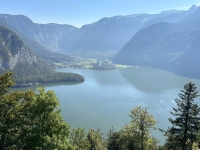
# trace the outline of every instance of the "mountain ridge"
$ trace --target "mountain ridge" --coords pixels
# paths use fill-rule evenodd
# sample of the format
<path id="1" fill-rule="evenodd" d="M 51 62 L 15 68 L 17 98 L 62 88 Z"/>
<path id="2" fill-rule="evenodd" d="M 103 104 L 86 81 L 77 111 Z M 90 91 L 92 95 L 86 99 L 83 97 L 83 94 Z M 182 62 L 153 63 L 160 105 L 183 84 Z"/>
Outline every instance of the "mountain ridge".
<path id="1" fill-rule="evenodd" d="M 75 27 L 67 25 L 61 25 L 67 27 L 66 30 L 61 29 L 58 24 L 39 24 L 32 22 L 32 20 L 25 17 L 21 22 L 16 20 L 14 15 L 8 15 L 4 14 L 0 15 L 0 19 L 7 23 L 16 29 L 20 31 L 30 38 L 41 44 L 48 49 L 52 51 L 62 52 L 67 54 L 74 55 L 82 56 L 91 54 L 100 53 L 115 53 L 121 49 L 140 29 L 150 25 L 154 23 L 166 21 L 174 23 L 178 21 L 196 9 L 196 6 L 192 6 L 188 11 L 179 11 L 175 10 L 169 11 L 165 11 L 158 14 L 137 14 L 122 16 L 105 17 L 91 24 L 84 25 L 80 28 Z M 56 32 L 54 26 L 59 26 Z M 25 16 L 16 16 L 19 18 L 23 18 Z M 46 33 L 49 32 L 47 37 Z M 63 31 L 61 35 L 61 30 Z"/>

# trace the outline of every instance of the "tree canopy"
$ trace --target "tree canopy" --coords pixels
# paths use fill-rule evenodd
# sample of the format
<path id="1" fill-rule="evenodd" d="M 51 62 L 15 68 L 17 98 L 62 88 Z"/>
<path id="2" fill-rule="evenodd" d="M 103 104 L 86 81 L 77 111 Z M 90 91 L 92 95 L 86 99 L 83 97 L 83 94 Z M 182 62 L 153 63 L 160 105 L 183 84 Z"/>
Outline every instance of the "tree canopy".
<path id="1" fill-rule="evenodd" d="M 4 150 L 11 149 L 70 149 L 69 138 L 68 138 L 70 131 L 70 126 L 66 123 L 64 121 L 60 114 L 59 102 L 55 95 L 53 91 L 48 91 L 46 92 L 44 88 L 39 88 L 37 94 L 32 91 L 22 92 L 14 92 L 8 93 L 10 87 L 14 85 L 12 77 L 12 73 L 8 72 L 0 77 L 0 149 Z"/>

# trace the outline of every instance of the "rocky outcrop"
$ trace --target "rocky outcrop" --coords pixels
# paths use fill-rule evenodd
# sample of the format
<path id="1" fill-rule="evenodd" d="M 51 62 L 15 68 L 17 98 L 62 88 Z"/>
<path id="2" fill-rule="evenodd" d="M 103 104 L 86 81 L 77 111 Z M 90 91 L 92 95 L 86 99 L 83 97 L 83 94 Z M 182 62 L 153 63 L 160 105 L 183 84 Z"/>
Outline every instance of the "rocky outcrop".
<path id="1" fill-rule="evenodd" d="M 16 63 L 25 63 L 32 64 L 33 62 L 37 62 L 37 59 L 35 54 L 27 48 L 19 37 L 13 32 L 4 27 L 0 27 L 0 67 L 11 70 L 18 64 Z"/>

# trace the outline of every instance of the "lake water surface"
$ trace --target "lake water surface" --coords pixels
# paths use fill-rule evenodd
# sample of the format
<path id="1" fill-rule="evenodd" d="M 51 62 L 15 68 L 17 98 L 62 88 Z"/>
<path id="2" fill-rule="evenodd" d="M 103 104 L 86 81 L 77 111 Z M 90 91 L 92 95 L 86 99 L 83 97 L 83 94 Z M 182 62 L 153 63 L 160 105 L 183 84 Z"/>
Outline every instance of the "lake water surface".
<path id="1" fill-rule="evenodd" d="M 72 72 L 80 74 L 85 77 L 85 82 L 80 84 L 52 84 L 42 85 L 48 90 L 53 90 L 56 94 L 60 102 L 61 109 L 61 113 L 63 116 L 65 121 L 69 123 L 74 128 L 81 127 L 87 130 L 90 128 L 100 128 L 107 136 L 107 132 L 113 125 L 116 130 L 120 130 L 125 124 L 130 122 L 128 115 L 133 108 L 140 105 L 150 107 L 149 112 L 154 115 L 155 119 L 160 123 L 156 124 L 158 128 L 167 129 L 167 127 L 171 125 L 168 120 L 168 118 L 173 116 L 168 112 L 171 111 L 172 107 L 176 107 L 173 99 L 178 98 L 178 94 L 185 84 L 191 81 L 195 83 L 197 87 L 197 90 L 200 90 L 200 80 L 198 80 L 182 77 L 166 71 L 156 69 L 140 68 L 127 68 L 127 69 L 104 71 L 98 71 L 87 69 L 59 69 L 56 71 L 67 72 Z M 164 139 L 160 131 L 154 131 L 153 134 L 163 145 Z M 16 90 L 25 90 L 29 89 L 36 90 L 37 87 L 32 87 L 30 88 L 21 88 Z M 197 97 L 196 102 L 200 105 L 200 99 Z"/>

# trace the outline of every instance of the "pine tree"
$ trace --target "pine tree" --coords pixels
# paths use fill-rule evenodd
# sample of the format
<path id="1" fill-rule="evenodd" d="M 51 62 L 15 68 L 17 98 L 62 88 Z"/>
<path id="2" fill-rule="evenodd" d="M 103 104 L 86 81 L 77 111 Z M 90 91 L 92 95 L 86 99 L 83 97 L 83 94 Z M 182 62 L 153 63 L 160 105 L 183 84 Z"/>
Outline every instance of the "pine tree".
<path id="1" fill-rule="evenodd" d="M 196 85 L 190 82 L 184 86 L 184 88 L 179 95 L 180 99 L 175 99 L 175 101 L 178 107 L 173 109 L 174 112 L 170 112 L 175 118 L 176 119 L 169 118 L 169 120 L 173 126 L 166 131 L 164 131 L 166 136 L 168 136 L 167 143 L 170 146 L 173 142 L 173 146 L 175 146 L 183 150 L 190 149 L 192 149 L 192 144 L 198 140 L 198 133 L 200 129 L 200 116 L 199 118 L 200 113 L 200 109 L 198 105 L 194 102 L 194 98 L 198 97 L 198 91 L 196 91 Z"/>
<path id="2" fill-rule="evenodd" d="M 115 132 L 115 130 L 113 126 L 109 131 L 108 134 L 107 146 L 107 150 L 120 150 L 121 148 L 121 146 L 120 139 L 121 141 L 120 137 L 121 139 L 120 134 L 119 132 Z"/>

